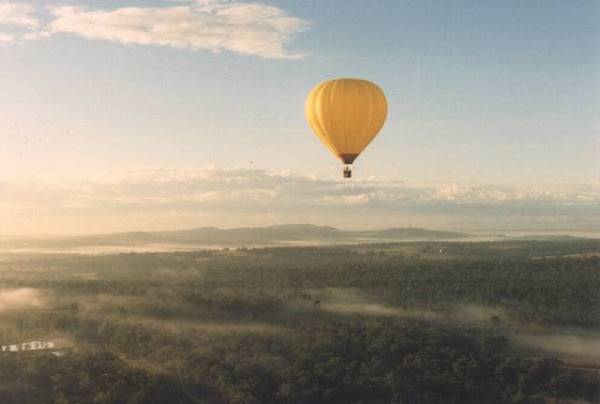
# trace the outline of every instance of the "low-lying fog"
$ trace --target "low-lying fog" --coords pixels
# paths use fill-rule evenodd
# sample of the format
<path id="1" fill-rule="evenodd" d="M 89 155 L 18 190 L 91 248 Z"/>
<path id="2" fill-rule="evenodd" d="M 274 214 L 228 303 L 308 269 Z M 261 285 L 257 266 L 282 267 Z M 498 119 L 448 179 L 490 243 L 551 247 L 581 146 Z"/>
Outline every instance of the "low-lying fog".
<path id="1" fill-rule="evenodd" d="M 384 316 L 418 319 L 440 323 L 451 324 L 459 324 L 484 327 L 497 326 L 501 325 L 503 333 L 507 335 L 514 346 L 553 355 L 592 363 L 600 361 L 600 331 L 594 332 L 572 329 L 561 329 L 527 331 L 518 326 L 510 317 L 504 308 L 497 306 L 493 307 L 469 303 L 453 303 L 447 304 L 445 310 L 431 310 L 398 308 L 379 303 L 371 296 L 355 289 L 329 288 L 322 290 L 310 292 L 317 298 L 311 305 L 316 309 L 347 315 Z M 304 307 L 309 308 L 305 302 Z"/>
<path id="2" fill-rule="evenodd" d="M 415 319 L 444 324 L 459 324 L 481 328 L 500 327 L 503 334 L 508 336 L 514 347 L 527 350 L 532 355 L 554 355 L 560 359 L 596 364 L 600 361 L 600 332 L 571 329 L 524 329 L 511 319 L 509 314 L 504 308 L 497 306 L 493 307 L 468 303 L 449 303 L 434 309 L 402 308 L 383 303 L 376 297 L 357 289 L 345 288 L 327 288 L 307 291 L 313 300 L 297 300 L 287 305 L 285 310 L 288 314 L 302 312 L 308 314 L 325 313 L 379 317 L 391 317 Z M 174 333 L 192 330 L 209 334 L 224 334 L 262 333 L 288 335 L 293 331 L 287 328 L 270 324 L 266 321 L 241 321 L 233 319 L 223 321 L 206 319 L 195 320 L 190 318 L 155 318 L 141 313 L 150 296 L 111 296 L 100 294 L 90 297 L 76 296 L 80 314 L 104 317 L 114 323 L 131 323 L 152 328 L 157 328 Z M 54 301 L 52 295 L 33 288 L 23 288 L 9 289 L 0 289 L 0 320 L 4 314 L 18 315 L 19 310 L 28 310 L 51 309 Z M 119 307 L 128 307 L 127 314 L 118 316 L 116 312 Z"/>
<path id="3" fill-rule="evenodd" d="M 465 324 L 489 324 L 492 317 L 496 317 L 500 321 L 508 321 L 509 317 L 503 308 L 484 306 L 475 304 L 457 303 L 446 305 L 446 310 L 409 309 L 394 307 L 377 302 L 373 297 L 356 289 L 328 288 L 317 291 L 311 291 L 316 298 L 314 306 L 322 310 L 343 314 L 357 314 L 361 315 L 402 317 L 441 322 L 449 322 Z"/>
<path id="4" fill-rule="evenodd" d="M 587 362 L 598 366 L 600 363 L 600 332 L 595 333 L 576 331 L 576 334 L 571 334 L 569 330 L 561 331 L 559 330 L 551 333 L 514 334 L 511 339 L 517 346 L 538 351 L 543 354 L 548 353 L 552 353 L 561 358 L 568 360 L 572 358 L 581 361 Z"/>
<path id="5" fill-rule="evenodd" d="M 0 289 L 0 314 L 4 311 L 15 309 L 22 309 L 30 307 L 34 308 L 43 306 L 44 302 L 41 292 L 35 289 L 29 288 L 19 288 L 17 289 Z"/>

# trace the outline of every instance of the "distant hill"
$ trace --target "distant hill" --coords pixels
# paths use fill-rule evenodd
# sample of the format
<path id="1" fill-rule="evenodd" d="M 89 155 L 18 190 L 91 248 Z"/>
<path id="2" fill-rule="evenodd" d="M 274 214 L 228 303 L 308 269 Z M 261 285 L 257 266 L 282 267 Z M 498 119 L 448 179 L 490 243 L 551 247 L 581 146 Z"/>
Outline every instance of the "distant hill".
<path id="1" fill-rule="evenodd" d="M 583 237 L 577 237 L 569 235 L 564 234 L 553 235 L 533 234 L 531 235 L 527 235 L 511 237 L 511 240 L 528 241 L 568 241 L 579 240 Z"/>
<path id="2" fill-rule="evenodd" d="M 470 237 L 470 234 L 455 232 L 430 230 L 417 228 L 394 228 L 382 230 L 366 231 L 345 231 L 327 226 L 319 226 L 307 224 L 292 224 L 264 227 L 248 228 L 221 229 L 213 227 L 205 227 L 187 230 L 147 232 L 131 232 L 58 238 L 46 238 L 11 240 L 0 240 L 0 249 L 37 248 L 74 248 L 98 246 L 119 246 L 168 245 L 203 246 L 245 246 L 313 243 L 328 243 L 393 241 L 450 240 Z"/>

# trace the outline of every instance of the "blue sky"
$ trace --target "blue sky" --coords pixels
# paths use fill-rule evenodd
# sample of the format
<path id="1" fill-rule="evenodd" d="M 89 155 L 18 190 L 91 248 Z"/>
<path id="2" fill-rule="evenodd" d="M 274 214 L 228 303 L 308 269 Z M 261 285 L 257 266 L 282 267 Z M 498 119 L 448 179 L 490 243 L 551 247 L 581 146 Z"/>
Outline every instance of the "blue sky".
<path id="1" fill-rule="evenodd" d="M 339 1 L 97 1 L 0 2 L 0 190 L 11 224 L 0 225 L 0 233 L 77 231 L 82 226 L 100 231 L 153 227 L 142 218 L 134 222 L 119 205 L 111 211 L 68 210 L 72 198 L 45 210 L 35 203 L 40 188 L 53 190 L 50 197 L 60 201 L 60 189 L 88 184 L 99 201 L 106 177 L 129 180 L 153 174 L 180 172 L 179 177 L 206 178 L 205 172 L 239 173 L 288 181 L 290 177 L 361 190 L 351 204 L 361 204 L 364 220 L 360 222 L 351 211 L 335 217 L 305 213 L 297 206 L 291 206 L 280 185 L 256 184 L 261 191 L 280 190 L 269 209 L 257 206 L 253 213 L 235 215 L 240 226 L 295 221 L 307 221 L 351 227 L 380 227 L 399 217 L 398 222 L 450 228 L 464 225 L 464 218 L 486 210 L 470 204 L 475 200 L 502 206 L 494 223 L 521 221 L 524 210 L 509 204 L 516 201 L 539 206 L 540 217 L 528 208 L 528 223 L 561 223 L 558 228 L 580 221 L 597 224 L 600 186 L 600 5 L 595 1 Z M 302 108 L 306 95 L 316 83 L 333 77 L 358 77 L 373 80 L 383 88 L 389 101 L 389 119 L 380 134 L 356 162 L 354 183 L 339 183 L 339 164 L 308 129 Z M 399 201 L 388 212 L 378 204 L 391 186 L 398 193 L 411 192 L 417 199 L 439 194 L 461 209 L 424 210 L 418 214 Z M 226 214 L 199 201 L 192 208 L 203 214 L 169 222 L 169 215 L 160 220 L 162 228 L 189 225 L 235 225 Z M 318 210 L 318 202 L 335 196 L 310 193 L 304 205 Z M 155 206 L 141 204 L 138 209 L 156 218 Z M 574 209 L 547 210 L 558 200 Z M 205 192 L 216 192 L 210 187 L 204 181 L 197 184 Z M 181 207 L 176 204 L 164 209 L 181 214 Z M 116 219 L 109 227 L 107 214 Z M 240 189 L 228 189 L 229 197 Z"/>

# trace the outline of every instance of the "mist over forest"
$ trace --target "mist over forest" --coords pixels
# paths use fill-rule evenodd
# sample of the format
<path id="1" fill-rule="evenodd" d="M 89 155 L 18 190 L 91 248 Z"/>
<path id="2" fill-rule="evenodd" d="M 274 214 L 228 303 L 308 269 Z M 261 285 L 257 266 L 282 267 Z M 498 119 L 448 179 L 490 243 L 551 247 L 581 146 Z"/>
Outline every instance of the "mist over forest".
<path id="1" fill-rule="evenodd" d="M 521 403 L 596 402 L 600 401 L 600 240 L 592 239 L 560 240 L 513 240 L 482 242 L 428 241 L 300 247 L 230 248 L 163 253 L 79 254 L 4 253 L 0 255 L 0 375 L 0 403 L 94 403 L 343 403 Z"/>

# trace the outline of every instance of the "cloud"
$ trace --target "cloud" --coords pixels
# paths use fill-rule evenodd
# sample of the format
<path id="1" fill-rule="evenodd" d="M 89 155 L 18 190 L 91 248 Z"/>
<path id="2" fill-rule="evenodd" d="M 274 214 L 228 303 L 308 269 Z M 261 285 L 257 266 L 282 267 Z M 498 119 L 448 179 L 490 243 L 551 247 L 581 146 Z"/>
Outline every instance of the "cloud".
<path id="1" fill-rule="evenodd" d="M 37 18 L 33 16 L 35 10 L 33 6 L 24 3 L 4 2 L 0 1 L 0 45 L 6 45 L 15 43 L 23 30 L 34 30 L 38 28 L 39 22 Z"/>
<path id="2" fill-rule="evenodd" d="M 14 41 L 14 37 L 15 36 L 0 32 L 0 44 L 5 43 L 11 43 Z"/>
<path id="3" fill-rule="evenodd" d="M 27 41 L 34 40 L 39 40 L 48 38 L 53 34 L 49 31 L 45 30 L 37 30 L 35 31 L 29 32 L 22 35 L 22 39 Z"/>
<path id="4" fill-rule="evenodd" d="M 463 204 L 474 203 L 486 203 L 490 204 L 508 201 L 541 201 L 561 203 L 571 203 L 584 202 L 597 203 L 600 199 L 600 184 L 577 184 L 549 186 L 534 188 L 513 189 L 504 187 L 490 187 L 468 186 L 463 184 L 453 183 L 448 183 L 436 187 L 435 190 L 424 195 L 424 200 L 431 201 L 449 201 Z"/>
<path id="5" fill-rule="evenodd" d="M 296 35 L 307 27 L 308 23 L 304 20 L 290 15 L 285 11 L 277 7 L 258 3 L 244 3 L 237 1 L 202 1 L 180 5 L 163 7 L 126 7 L 109 10 L 93 10 L 85 7 L 69 6 L 48 6 L 49 13 L 53 18 L 47 26 L 48 32 L 72 34 L 94 40 L 105 40 L 127 44 L 167 46 L 184 49 L 201 49 L 215 52 L 228 51 L 265 58 L 284 59 L 294 59 L 302 57 L 302 53 L 286 51 L 285 47 Z"/>
<path id="6" fill-rule="evenodd" d="M 35 10 L 33 6 L 24 3 L 0 2 L 0 26 L 14 26 L 32 29 L 39 27 L 39 20 L 33 16 Z"/>
<path id="7" fill-rule="evenodd" d="M 110 231 L 176 229 L 208 225 L 224 227 L 255 226 L 295 222 L 308 222 L 348 228 L 372 228 L 414 226 L 451 229 L 485 229 L 596 230 L 600 222 L 600 183 L 574 184 L 523 189 L 491 186 L 483 187 L 452 183 L 435 186 L 412 186 L 392 181 L 331 180 L 263 170 L 212 168 L 148 168 L 105 172 L 84 178 L 55 181 L 45 180 L 0 181 L 0 233 L 49 232 L 73 233 Z"/>

